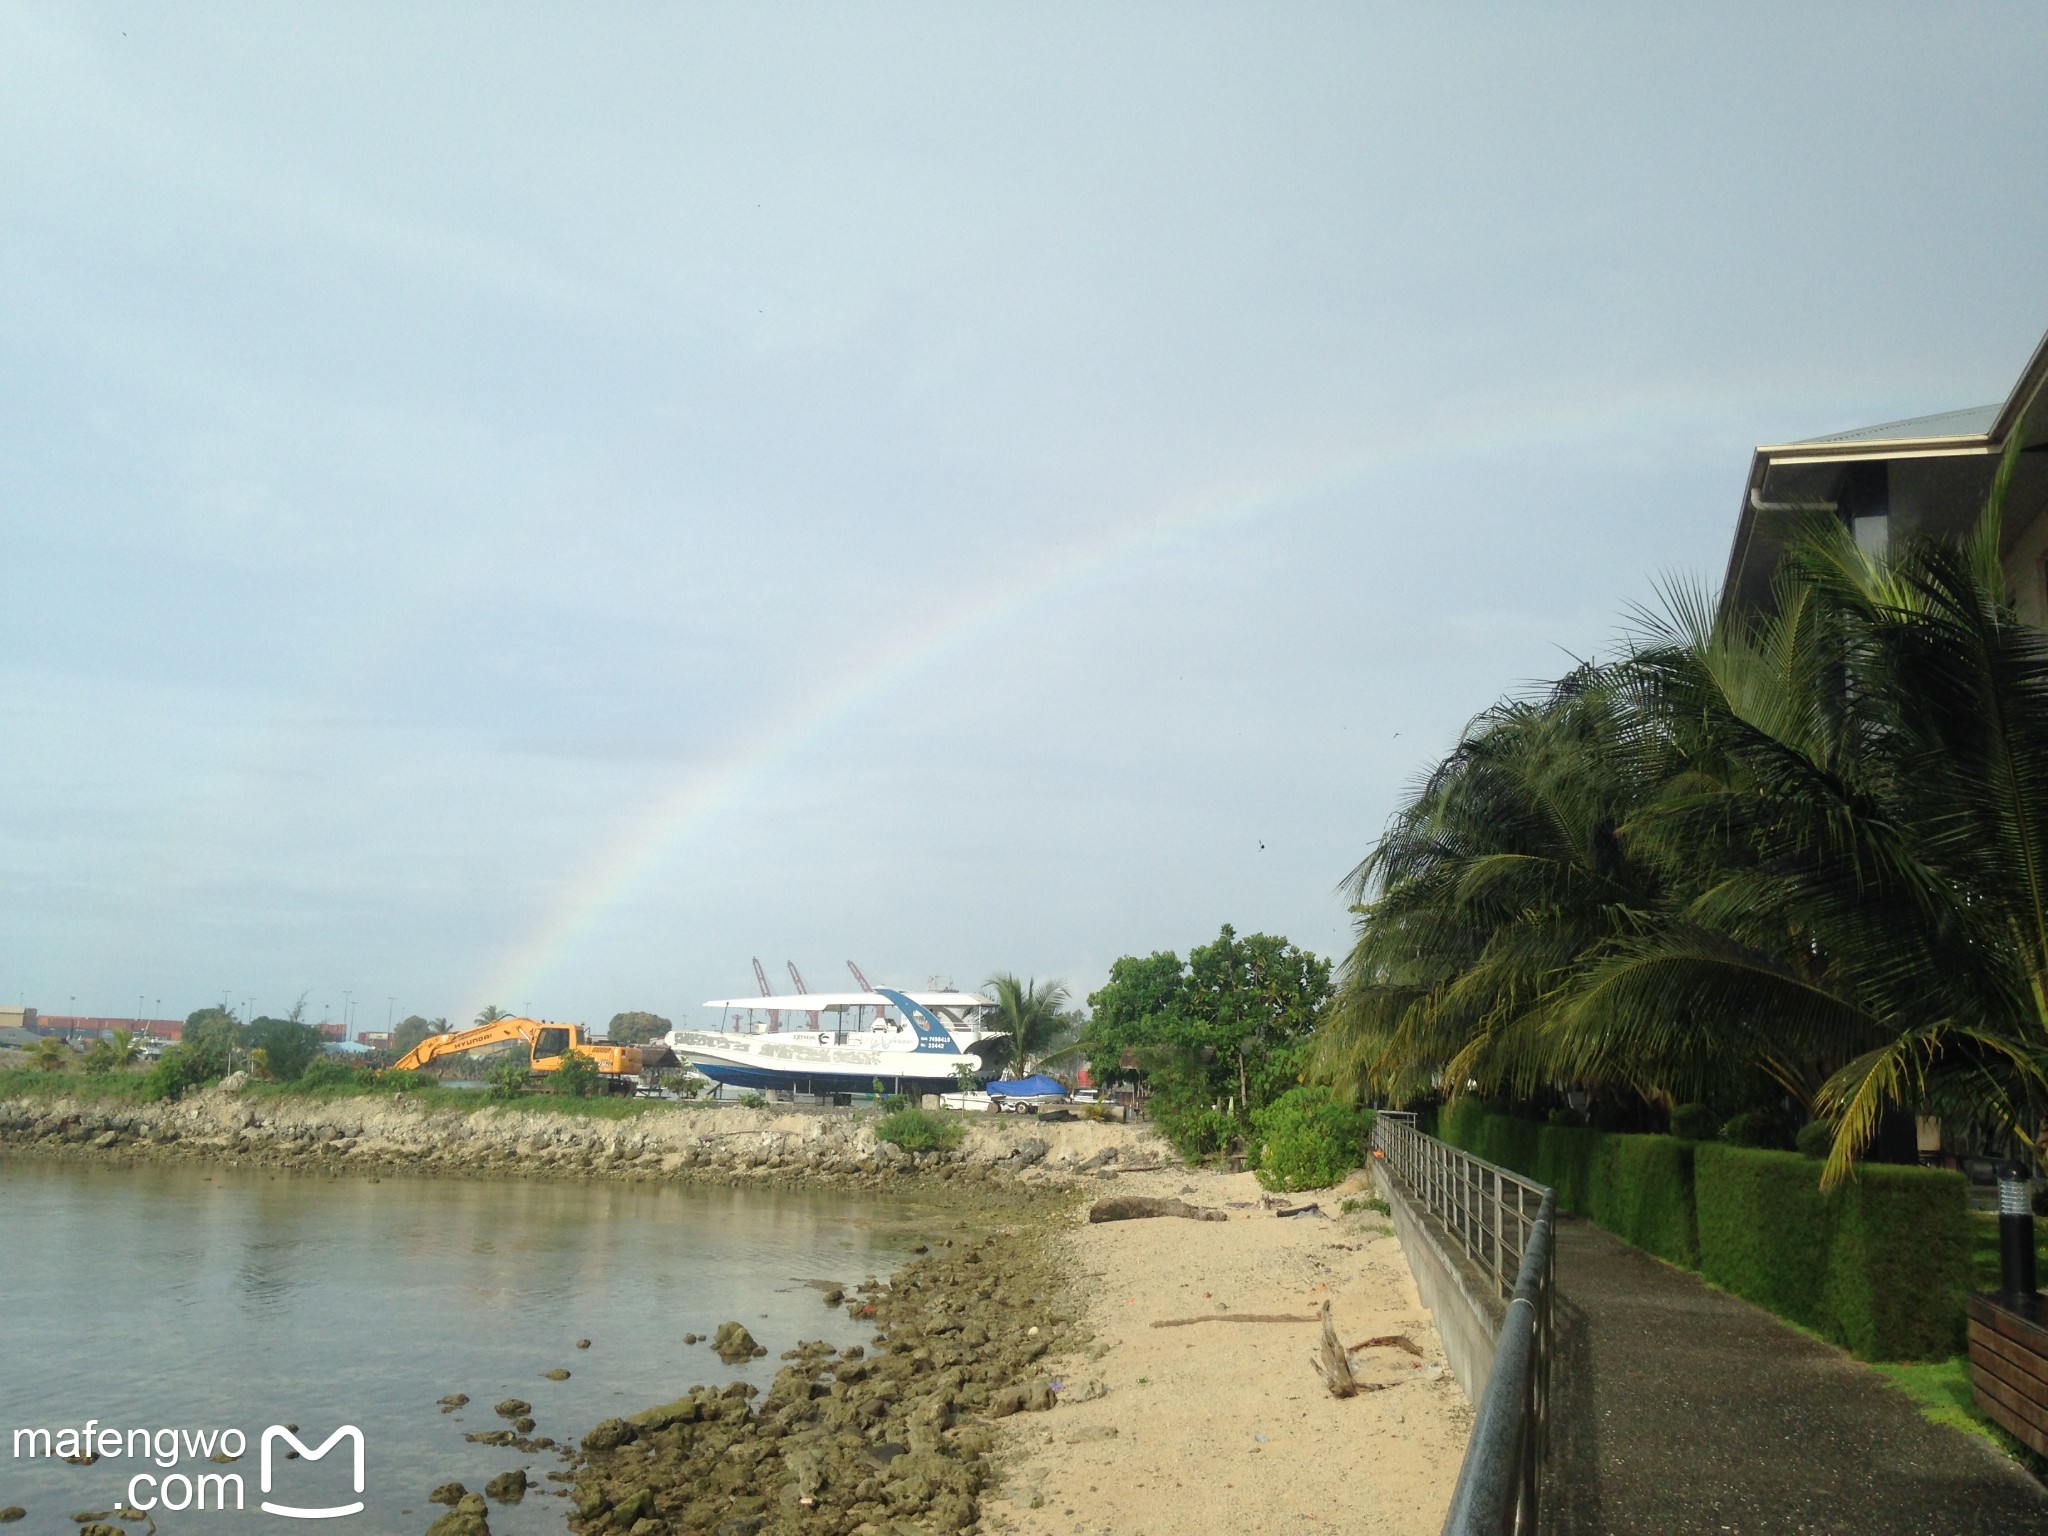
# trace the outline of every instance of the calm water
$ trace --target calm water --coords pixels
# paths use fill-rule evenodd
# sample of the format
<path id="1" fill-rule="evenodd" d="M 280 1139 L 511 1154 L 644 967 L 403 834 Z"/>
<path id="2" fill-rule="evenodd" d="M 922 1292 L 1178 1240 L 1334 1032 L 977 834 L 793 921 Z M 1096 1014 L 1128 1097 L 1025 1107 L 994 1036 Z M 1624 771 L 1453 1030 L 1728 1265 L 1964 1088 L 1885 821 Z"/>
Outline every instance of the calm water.
<path id="1" fill-rule="evenodd" d="M 113 1508 L 138 1470 L 165 1477 L 164 1468 L 120 1455 L 83 1468 L 11 1454 L 19 1427 L 241 1429 L 249 1453 L 231 1469 L 186 1456 L 172 1472 L 242 1472 L 247 1494 L 243 1513 L 155 1512 L 159 1532 L 372 1532 L 416 1536 L 442 1511 L 423 1495 L 449 1479 L 479 1491 L 490 1476 L 523 1464 L 536 1481 L 558 1461 L 464 1442 L 463 1432 L 503 1427 L 490 1406 L 508 1396 L 531 1401 L 540 1433 L 568 1442 L 600 1419 L 671 1399 L 699 1380 L 767 1382 L 800 1337 L 862 1342 L 867 1334 L 804 1282 L 886 1275 L 917 1240 L 949 1226 L 934 1210 L 847 1196 L 548 1183 L 354 1179 L 182 1168 L 123 1169 L 4 1160 L 0 1175 L 0 1502 L 30 1509 L 11 1534 L 76 1532 L 71 1512 Z M 342 1423 L 362 1428 L 367 1449 L 363 1514 L 316 1522 L 261 1513 L 257 1448 L 264 1427 L 292 1423 L 314 1448 Z M 270 1500 L 309 1508 L 353 1501 L 346 1443 L 320 1461 L 278 1461 Z M 521 1508 L 492 1507 L 491 1528 L 502 1536 L 563 1532 L 566 1500 L 530 1494 Z M 740 1319 L 771 1354 L 732 1369 L 681 1338 Z M 474 1401 L 444 1416 L 435 1399 L 461 1391 Z M 543 1379 L 556 1366 L 573 1373 L 565 1383 Z"/>

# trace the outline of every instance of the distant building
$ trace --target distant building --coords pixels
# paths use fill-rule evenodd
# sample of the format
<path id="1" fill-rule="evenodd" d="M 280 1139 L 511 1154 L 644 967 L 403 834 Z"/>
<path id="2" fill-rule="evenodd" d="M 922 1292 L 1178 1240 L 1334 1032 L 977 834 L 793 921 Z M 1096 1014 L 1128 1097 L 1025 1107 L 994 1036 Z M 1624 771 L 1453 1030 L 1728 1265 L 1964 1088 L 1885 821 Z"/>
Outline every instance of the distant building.
<path id="1" fill-rule="evenodd" d="M 0 1029 L 21 1030 L 36 1030 L 39 1016 L 36 1008 L 17 1005 L 0 1006 Z"/>
<path id="2" fill-rule="evenodd" d="M 389 1049 L 392 1037 L 390 1032 L 376 1032 L 366 1031 L 357 1033 L 356 1042 L 371 1049 Z"/>
<path id="3" fill-rule="evenodd" d="M 120 1030 L 164 1041 L 177 1041 L 182 1037 L 183 1020 L 47 1015 L 36 1017 L 30 1009 L 31 1021 L 25 1026 L 42 1035 L 72 1038 L 96 1038 Z M 8 1022 L 5 1016 L 6 1010 L 0 1010 L 0 1023 Z"/>
<path id="4" fill-rule="evenodd" d="M 1724 610 L 1768 608 L 1770 584 L 1790 532 L 1800 520 L 1823 514 L 1843 522 L 1866 549 L 1880 549 L 1891 539 L 1921 534 L 1949 537 L 1967 532 L 1978 519 L 2008 446 L 2017 446 L 2016 471 L 2006 503 L 2001 553 L 2007 585 L 2019 614 L 2029 623 L 2048 627 L 2048 376 L 2048 338 L 2043 339 L 2008 396 L 2001 402 L 1755 449 L 1722 594 Z"/>

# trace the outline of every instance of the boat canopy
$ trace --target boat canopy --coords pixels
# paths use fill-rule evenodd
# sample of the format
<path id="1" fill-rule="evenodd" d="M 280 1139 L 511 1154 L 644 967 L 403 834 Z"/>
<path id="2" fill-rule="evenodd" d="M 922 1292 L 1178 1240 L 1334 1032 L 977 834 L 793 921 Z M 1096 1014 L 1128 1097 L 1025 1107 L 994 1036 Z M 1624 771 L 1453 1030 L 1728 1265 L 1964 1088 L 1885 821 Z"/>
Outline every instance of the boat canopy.
<path id="1" fill-rule="evenodd" d="M 891 1008 L 897 1006 L 882 992 L 842 992 L 745 997 L 707 1001 L 705 1007 L 726 1010 L 775 1010 L 785 1012 L 843 1012 L 858 1008 Z M 987 1009 L 996 1006 L 992 999 L 971 993 L 906 991 L 902 994 L 911 1000 L 933 1010 Z"/>
<path id="2" fill-rule="evenodd" d="M 1044 1074 L 1036 1074 L 1022 1079 L 993 1081 L 987 1085 L 986 1091 L 990 1097 L 1065 1097 L 1068 1090 L 1059 1080 Z"/>

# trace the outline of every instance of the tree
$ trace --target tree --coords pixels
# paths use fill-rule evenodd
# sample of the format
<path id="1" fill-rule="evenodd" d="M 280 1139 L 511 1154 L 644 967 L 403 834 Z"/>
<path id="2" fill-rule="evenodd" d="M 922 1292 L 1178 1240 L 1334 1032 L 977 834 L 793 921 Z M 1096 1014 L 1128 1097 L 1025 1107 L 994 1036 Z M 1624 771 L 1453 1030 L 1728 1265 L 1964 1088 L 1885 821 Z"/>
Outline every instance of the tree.
<path id="1" fill-rule="evenodd" d="M 474 1021 L 475 1025 L 480 1026 L 495 1022 L 500 1019 L 512 1016 L 493 1003 L 487 1003 L 477 1014 Z"/>
<path id="2" fill-rule="evenodd" d="M 137 1059 L 139 1047 L 132 1032 L 125 1030 L 115 1030 L 97 1040 L 87 1053 L 84 1066 L 89 1075 L 104 1076 L 125 1068 Z"/>
<path id="3" fill-rule="evenodd" d="M 64 1042 L 54 1037 L 45 1037 L 39 1040 L 28 1056 L 35 1068 L 45 1072 L 59 1072 L 64 1070 L 68 1064 L 71 1054 Z"/>
<path id="4" fill-rule="evenodd" d="M 673 1028 L 671 1021 L 654 1013 L 641 1011 L 614 1013 L 607 1028 L 607 1036 L 611 1042 L 621 1044 L 643 1044 L 663 1039 Z"/>
<path id="5" fill-rule="evenodd" d="M 394 1027 L 389 1049 L 398 1057 L 403 1057 L 428 1037 L 448 1031 L 446 1018 L 428 1019 L 418 1015 L 409 1015 Z"/>
<path id="6" fill-rule="evenodd" d="M 251 1052 L 261 1050 L 267 1077 L 277 1081 L 296 1081 L 310 1063 L 319 1057 L 324 1047 L 324 1042 L 316 1026 L 289 1019 L 258 1017 L 243 1032 L 243 1041 Z"/>
<path id="7" fill-rule="evenodd" d="M 1106 985 L 1088 998 L 1092 1014 L 1081 1042 L 1096 1076 L 1106 1079 L 1134 1052 L 1152 1090 L 1151 1113 L 1183 1154 L 1204 1155 L 1249 1132 L 1253 1113 L 1300 1080 L 1302 1046 L 1310 1039 L 1330 994 L 1330 963 L 1280 937 L 1257 934 L 1241 937 L 1226 923 L 1213 943 L 1192 949 L 1185 965 L 1170 951 L 1115 961 Z"/>
<path id="8" fill-rule="evenodd" d="M 1401 815 L 1358 874 L 1358 935 L 1319 1071 L 1391 1090 L 1439 1075 L 1449 1088 L 1517 1093 L 1576 1084 L 1665 1104 L 1698 1098 L 1741 1109 L 1788 1096 L 1832 1127 L 1827 1180 L 1843 1178 L 1889 1114 L 1940 1113 L 2010 1147 L 2029 1145 L 2048 1122 L 2048 824 L 2048 636 L 2017 619 L 2001 575 L 1998 505 L 2012 461 L 1978 530 L 1966 541 L 1904 540 L 1872 559 L 1839 524 L 1817 523 L 1789 547 L 1769 615 L 1746 615 L 1681 592 L 1621 661 L 1534 705 L 1493 711 Z"/>
<path id="9" fill-rule="evenodd" d="M 227 1076 L 243 1063 L 244 1045 L 242 1025 L 234 1013 L 224 1007 L 208 1007 L 189 1014 L 181 1034 L 181 1058 L 183 1071 L 188 1082 L 212 1081 Z"/>
<path id="10" fill-rule="evenodd" d="M 1022 1076 L 1050 1058 L 1065 1055 L 1080 1035 L 1082 1020 L 1067 1007 L 1070 994 L 1064 982 L 1052 981 L 1040 986 L 1035 980 L 1021 981 L 1010 973 L 997 973 L 984 984 L 994 990 L 997 1005 L 992 1023 L 1008 1037 L 1010 1058 L 1015 1074 Z"/>

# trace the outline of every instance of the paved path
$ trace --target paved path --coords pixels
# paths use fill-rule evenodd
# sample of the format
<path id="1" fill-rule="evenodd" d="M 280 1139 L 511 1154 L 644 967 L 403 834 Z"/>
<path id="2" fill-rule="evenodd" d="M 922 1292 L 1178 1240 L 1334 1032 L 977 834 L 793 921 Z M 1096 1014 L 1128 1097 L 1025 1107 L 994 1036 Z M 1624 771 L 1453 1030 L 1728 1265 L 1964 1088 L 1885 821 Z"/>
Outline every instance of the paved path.
<path id="1" fill-rule="evenodd" d="M 1979 1439 L 1924 1420 L 1908 1399 L 1845 1355 L 1685 1273 L 1657 1261 L 1581 1220 L 1566 1220 L 1557 1234 L 1558 1351 L 1549 1527 L 1560 1536 L 2027 1536 L 2048 1536 L 2048 1491 Z"/>

